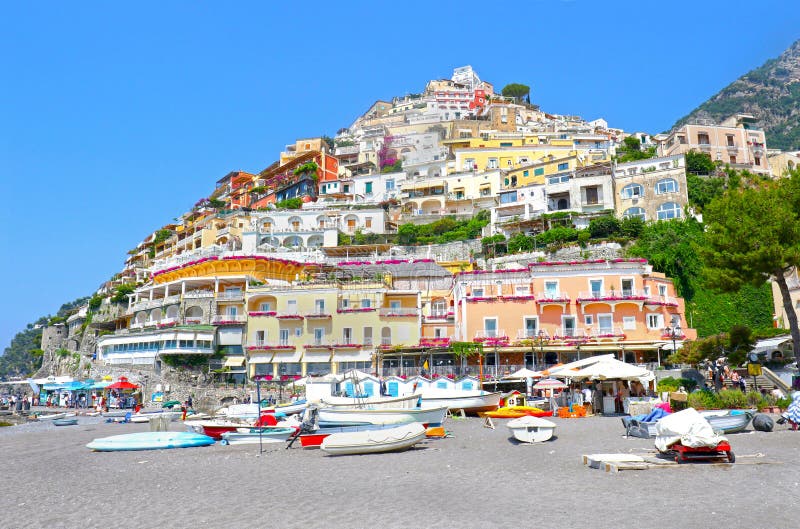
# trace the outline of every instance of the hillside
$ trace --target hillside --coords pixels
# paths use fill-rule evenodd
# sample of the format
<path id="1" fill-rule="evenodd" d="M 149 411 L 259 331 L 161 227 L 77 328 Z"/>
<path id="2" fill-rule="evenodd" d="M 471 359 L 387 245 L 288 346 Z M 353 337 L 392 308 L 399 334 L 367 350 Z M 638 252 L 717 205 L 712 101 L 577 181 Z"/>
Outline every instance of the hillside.
<path id="1" fill-rule="evenodd" d="M 709 119 L 718 122 L 736 113 L 751 113 L 757 120 L 758 125 L 764 129 L 767 139 L 767 147 L 785 150 L 800 150 L 800 39 L 778 57 L 767 61 L 761 66 L 745 74 L 675 123 L 674 128 L 697 119 Z"/>

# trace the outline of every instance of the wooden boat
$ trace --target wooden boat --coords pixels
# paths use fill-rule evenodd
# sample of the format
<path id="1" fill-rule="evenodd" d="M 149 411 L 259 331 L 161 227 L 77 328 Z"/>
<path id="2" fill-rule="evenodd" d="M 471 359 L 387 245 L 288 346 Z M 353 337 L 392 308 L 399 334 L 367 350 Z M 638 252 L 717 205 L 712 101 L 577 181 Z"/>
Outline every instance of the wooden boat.
<path id="1" fill-rule="evenodd" d="M 522 442 L 529 443 L 543 442 L 551 439 L 557 424 L 541 418 L 530 416 L 520 418 L 509 421 L 507 425 L 516 439 Z"/>
<path id="2" fill-rule="evenodd" d="M 419 408 L 420 394 L 412 394 L 407 396 L 397 397 L 371 397 L 363 398 L 341 397 L 326 397 L 320 400 L 322 405 L 328 407 L 339 407 L 362 408 L 367 407 L 375 409 L 386 408 Z"/>
<path id="3" fill-rule="evenodd" d="M 330 407 L 319 409 L 319 422 L 324 423 L 337 423 L 350 422 L 376 424 L 402 424 L 416 422 L 426 425 L 437 425 L 443 423 L 448 409 L 445 405 L 428 409 L 369 409 Z"/>
<path id="4" fill-rule="evenodd" d="M 345 432 L 332 434 L 325 438 L 320 446 L 323 452 L 333 455 L 364 454 L 407 450 L 426 438 L 426 428 L 421 424 L 416 422 L 392 428 L 354 432 Z"/>
<path id="5" fill-rule="evenodd" d="M 221 444 L 225 445 L 246 444 L 250 444 L 262 442 L 279 442 L 286 441 L 291 435 L 295 433 L 296 429 L 288 427 L 264 427 L 262 428 L 240 428 L 232 432 L 225 432 L 220 435 L 222 439 Z"/>
<path id="6" fill-rule="evenodd" d="M 508 406 L 499 408 L 495 411 L 481 412 L 480 415 L 495 418 L 519 418 L 527 416 L 538 417 L 552 417 L 552 412 L 543 410 L 532 406 Z"/>
<path id="7" fill-rule="evenodd" d="M 195 433 L 167 431 L 169 432 L 145 432 L 119 435 L 96 439 L 86 445 L 90 449 L 96 451 L 130 451 L 164 449 L 203 446 L 214 444 L 214 439 L 208 436 Z"/>
<path id="8" fill-rule="evenodd" d="M 422 392 L 421 408 L 432 408 L 444 406 L 451 410 L 464 410 L 465 413 L 474 413 L 497 410 L 501 397 L 501 393 L 497 392 L 489 392 L 482 390 L 453 390 L 432 389 Z"/>
<path id="9" fill-rule="evenodd" d="M 55 426 L 65 426 L 76 425 L 78 421 L 77 417 L 69 417 L 67 418 L 56 419 L 52 421 Z"/>
<path id="10" fill-rule="evenodd" d="M 309 433 L 300 434 L 299 438 L 302 448 L 318 448 L 322 443 L 324 439 L 333 434 L 340 433 L 358 432 L 391 428 L 397 427 L 392 424 L 388 425 L 362 424 L 363 425 L 343 426 L 321 427 L 314 431 Z"/>

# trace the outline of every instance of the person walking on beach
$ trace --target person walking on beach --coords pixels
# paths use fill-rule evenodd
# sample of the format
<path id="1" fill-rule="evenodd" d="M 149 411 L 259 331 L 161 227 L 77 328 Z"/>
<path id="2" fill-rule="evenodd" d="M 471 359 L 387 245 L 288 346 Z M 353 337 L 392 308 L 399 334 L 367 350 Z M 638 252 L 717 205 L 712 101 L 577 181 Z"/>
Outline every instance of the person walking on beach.
<path id="1" fill-rule="evenodd" d="M 193 405 L 193 396 L 190 394 L 187 400 L 187 407 L 190 409 L 192 409 Z"/>

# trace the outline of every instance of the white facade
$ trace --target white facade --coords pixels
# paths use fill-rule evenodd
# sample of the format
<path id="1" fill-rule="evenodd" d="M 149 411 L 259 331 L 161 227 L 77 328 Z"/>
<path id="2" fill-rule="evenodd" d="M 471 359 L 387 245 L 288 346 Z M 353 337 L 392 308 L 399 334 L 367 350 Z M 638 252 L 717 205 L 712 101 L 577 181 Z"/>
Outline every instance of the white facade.
<path id="1" fill-rule="evenodd" d="M 528 220 L 538 217 L 547 211 L 547 196 L 544 184 L 533 184 L 515 189 L 500 191 L 498 198 L 498 203 L 491 211 L 491 223 L 492 233 L 502 233 L 507 236 L 512 235 L 504 230 L 503 224 L 508 222 Z M 513 234 L 518 231 L 516 225 Z"/>
<path id="2" fill-rule="evenodd" d="M 592 171 L 590 167 L 572 172 L 559 173 L 546 177 L 547 211 L 575 211 L 583 213 L 593 213 L 614 209 L 614 197 L 611 170 L 604 170 Z"/>
<path id="3" fill-rule="evenodd" d="M 397 172 L 395 173 L 379 173 L 364 175 L 358 175 L 353 177 L 353 183 L 357 202 L 367 204 L 377 204 L 392 199 L 399 199 L 401 187 L 406 180 L 406 172 Z"/>

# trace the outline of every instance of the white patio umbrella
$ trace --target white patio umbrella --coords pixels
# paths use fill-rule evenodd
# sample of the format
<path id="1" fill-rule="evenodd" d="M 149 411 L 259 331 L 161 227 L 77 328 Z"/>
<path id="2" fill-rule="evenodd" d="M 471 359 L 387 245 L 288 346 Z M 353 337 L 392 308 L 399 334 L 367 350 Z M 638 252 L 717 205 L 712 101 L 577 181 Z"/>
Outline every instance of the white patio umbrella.
<path id="1" fill-rule="evenodd" d="M 515 379 L 536 378 L 540 378 L 543 376 L 541 372 L 532 370 L 525 368 L 523 368 L 502 378 L 507 379 Z"/>
<path id="2" fill-rule="evenodd" d="M 608 358 L 575 372 L 569 375 L 574 380 L 582 380 L 586 379 L 595 380 L 635 380 L 646 379 L 652 376 L 652 372 L 646 369 L 611 358 Z"/>

